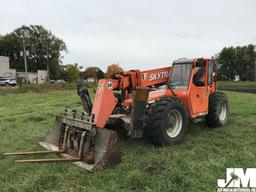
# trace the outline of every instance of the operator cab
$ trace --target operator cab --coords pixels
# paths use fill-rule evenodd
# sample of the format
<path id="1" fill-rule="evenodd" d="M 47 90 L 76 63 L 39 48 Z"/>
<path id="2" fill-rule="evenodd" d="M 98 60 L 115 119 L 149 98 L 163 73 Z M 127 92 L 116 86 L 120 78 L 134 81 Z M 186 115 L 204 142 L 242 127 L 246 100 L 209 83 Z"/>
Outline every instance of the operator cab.
<path id="1" fill-rule="evenodd" d="M 207 114 L 208 112 L 208 98 L 210 94 L 216 90 L 216 84 L 213 80 L 214 73 L 213 72 L 213 63 L 211 60 L 202 58 L 197 58 L 195 59 L 180 59 L 173 62 L 172 68 L 170 76 L 169 87 L 173 92 L 177 96 L 186 104 L 187 109 L 191 115 L 191 117 L 195 116 L 194 117 Z"/>
<path id="2" fill-rule="evenodd" d="M 172 66 L 172 71 L 170 75 L 170 81 L 169 85 L 172 90 L 188 90 L 189 88 L 190 81 L 193 81 L 192 82 L 195 86 L 200 87 L 208 85 L 211 85 L 212 83 L 213 70 L 212 61 L 207 59 L 200 58 L 198 59 L 181 59 L 175 60 Z M 192 75 L 192 80 L 191 78 Z"/>

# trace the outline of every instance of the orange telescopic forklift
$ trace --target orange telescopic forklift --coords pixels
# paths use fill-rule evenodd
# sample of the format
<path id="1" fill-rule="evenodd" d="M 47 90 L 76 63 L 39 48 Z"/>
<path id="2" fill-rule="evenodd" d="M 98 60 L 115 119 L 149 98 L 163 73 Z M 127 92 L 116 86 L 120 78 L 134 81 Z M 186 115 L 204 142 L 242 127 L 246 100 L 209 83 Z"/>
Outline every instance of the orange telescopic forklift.
<path id="1" fill-rule="evenodd" d="M 62 154 L 65 158 L 45 159 L 19 160 L 15 162 L 22 163 L 47 162 L 56 161 L 72 161 L 90 171 L 96 170 L 111 166 L 121 161 L 121 157 L 117 139 L 116 129 L 123 127 L 126 131 L 127 136 L 134 138 L 138 138 L 147 137 L 153 144 L 161 146 L 172 144 L 179 144 L 184 138 L 186 134 L 189 120 L 194 122 L 205 121 L 209 127 L 219 127 L 226 124 L 229 116 L 229 109 L 227 97 L 222 93 L 216 91 L 216 77 L 214 63 L 211 59 L 197 58 L 195 59 L 179 59 L 174 61 L 171 67 L 162 68 L 145 71 L 133 70 L 123 72 L 113 75 L 113 79 L 103 79 L 99 80 L 93 104 L 92 102 L 87 87 L 80 83 L 77 88 L 78 95 L 80 96 L 84 110 L 80 118 L 77 118 L 77 112 L 74 110 L 65 110 L 65 115 L 56 117 L 54 130 L 40 145 L 49 150 L 47 151 L 21 152 L 2 154 L 6 156 L 11 155 L 24 155 L 52 153 Z"/>

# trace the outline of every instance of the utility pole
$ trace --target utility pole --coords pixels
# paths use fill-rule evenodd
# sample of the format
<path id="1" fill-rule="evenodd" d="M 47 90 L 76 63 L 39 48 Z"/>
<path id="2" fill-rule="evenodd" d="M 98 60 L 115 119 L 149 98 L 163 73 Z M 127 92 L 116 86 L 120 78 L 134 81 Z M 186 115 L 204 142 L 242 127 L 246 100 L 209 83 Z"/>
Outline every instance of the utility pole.
<path id="1" fill-rule="evenodd" d="M 25 81 L 27 84 L 28 80 L 28 73 L 27 64 L 27 60 L 26 55 L 27 57 L 26 46 L 25 41 L 26 31 L 24 30 L 22 31 L 23 33 L 21 37 L 23 42 L 23 55 L 24 59 L 25 71 Z"/>
<path id="2" fill-rule="evenodd" d="M 50 58 L 52 57 L 49 53 L 49 48 L 50 40 L 46 38 L 44 41 L 46 44 L 46 55 L 44 55 L 44 58 L 46 58 L 47 64 L 46 62 L 47 66 L 47 82 L 50 82 L 49 69 L 50 62 Z"/>
<path id="3" fill-rule="evenodd" d="M 25 38 L 23 35 L 23 52 L 24 60 L 25 70 L 25 74 L 26 78 L 25 76 L 26 82 L 27 83 L 28 82 L 28 78 L 27 63 L 26 53 L 25 42 Z"/>
<path id="4" fill-rule="evenodd" d="M 50 81 L 49 72 L 50 58 L 53 56 L 49 55 L 49 47 L 47 44 L 47 48 L 46 55 L 43 57 L 46 58 L 47 62 L 47 82 L 49 82 Z"/>
<path id="5" fill-rule="evenodd" d="M 47 46 L 47 82 L 49 82 L 49 58 L 48 45 Z"/>

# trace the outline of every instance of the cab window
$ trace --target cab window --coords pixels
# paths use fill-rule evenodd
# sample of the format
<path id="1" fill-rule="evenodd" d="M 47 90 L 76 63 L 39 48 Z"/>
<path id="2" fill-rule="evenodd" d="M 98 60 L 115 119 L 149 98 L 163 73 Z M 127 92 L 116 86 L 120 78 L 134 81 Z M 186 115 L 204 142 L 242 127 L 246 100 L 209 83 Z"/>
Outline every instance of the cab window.
<path id="1" fill-rule="evenodd" d="M 170 80 L 170 87 L 171 89 L 180 90 L 187 90 L 188 88 L 193 64 L 191 63 L 183 63 L 181 64 L 175 64 L 173 65 Z"/>

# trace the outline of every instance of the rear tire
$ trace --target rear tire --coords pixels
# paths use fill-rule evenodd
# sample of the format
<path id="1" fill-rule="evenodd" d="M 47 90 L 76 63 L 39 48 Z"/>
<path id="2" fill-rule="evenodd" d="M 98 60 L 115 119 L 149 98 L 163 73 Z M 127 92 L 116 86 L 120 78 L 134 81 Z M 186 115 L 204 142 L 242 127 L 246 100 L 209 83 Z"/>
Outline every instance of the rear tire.
<path id="1" fill-rule="evenodd" d="M 146 118 L 146 126 L 144 132 L 146 137 L 148 137 L 151 142 L 156 145 L 162 146 L 164 145 L 177 144 L 181 143 L 185 136 L 187 131 L 188 121 L 186 110 L 184 106 L 178 99 L 171 97 L 164 97 L 152 104 L 147 111 Z"/>
<path id="2" fill-rule="evenodd" d="M 212 94 L 211 94 L 209 98 L 209 105 L 208 114 L 206 117 L 206 121 L 208 126 L 211 127 L 219 127 L 223 126 L 227 123 L 229 115 L 229 107 L 228 100 L 225 94 L 220 92 L 216 92 Z"/>

